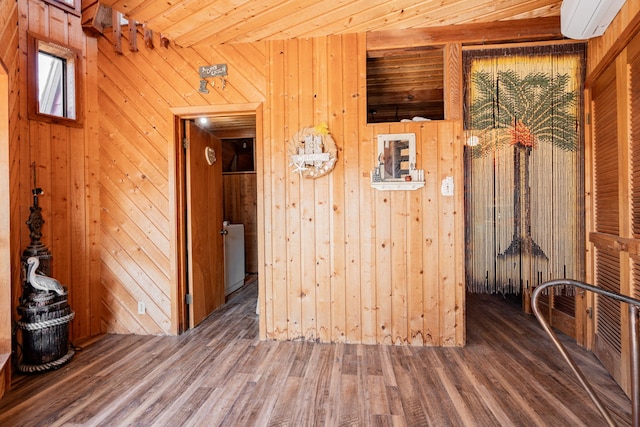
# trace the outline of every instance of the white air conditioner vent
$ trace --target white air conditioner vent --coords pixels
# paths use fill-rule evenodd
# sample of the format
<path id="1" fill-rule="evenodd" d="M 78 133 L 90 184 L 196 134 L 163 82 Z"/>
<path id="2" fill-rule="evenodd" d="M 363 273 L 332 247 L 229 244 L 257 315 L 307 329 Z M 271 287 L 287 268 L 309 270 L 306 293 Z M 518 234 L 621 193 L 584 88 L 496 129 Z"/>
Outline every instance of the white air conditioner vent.
<path id="1" fill-rule="evenodd" d="M 561 28 L 562 34 L 566 37 L 574 39 L 588 39 L 594 37 L 601 36 L 615 17 L 626 0 L 563 0 L 561 8 Z"/>

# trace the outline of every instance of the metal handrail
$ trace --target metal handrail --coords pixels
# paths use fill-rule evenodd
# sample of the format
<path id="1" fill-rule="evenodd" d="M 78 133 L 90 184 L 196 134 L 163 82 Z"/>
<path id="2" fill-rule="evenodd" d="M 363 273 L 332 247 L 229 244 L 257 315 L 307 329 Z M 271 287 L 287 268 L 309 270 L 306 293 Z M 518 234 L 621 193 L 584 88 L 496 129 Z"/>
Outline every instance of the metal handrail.
<path id="1" fill-rule="evenodd" d="M 629 305 L 629 315 L 631 350 L 631 387 L 632 421 L 633 427 L 640 427 L 640 351 L 638 347 L 639 332 L 638 327 L 638 315 L 640 311 L 640 300 L 574 280 L 566 279 L 547 281 L 536 288 L 532 296 L 532 307 L 536 317 L 570 366 L 592 400 L 610 426 L 616 425 L 610 414 L 597 396 L 579 368 L 542 315 L 537 304 L 539 295 L 547 288 L 555 286 L 568 285 L 573 286 L 618 300 Z"/>

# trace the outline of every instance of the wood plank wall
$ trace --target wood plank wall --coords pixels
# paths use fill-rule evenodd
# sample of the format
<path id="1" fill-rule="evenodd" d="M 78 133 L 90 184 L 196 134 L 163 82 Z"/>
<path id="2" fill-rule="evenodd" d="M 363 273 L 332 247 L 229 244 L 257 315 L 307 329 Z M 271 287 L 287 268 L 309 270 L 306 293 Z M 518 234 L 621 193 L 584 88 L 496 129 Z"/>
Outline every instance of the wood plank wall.
<path id="1" fill-rule="evenodd" d="M 44 190 L 40 203 L 45 221 L 43 229 L 43 241 L 53 253 L 53 275 L 69 288 L 69 302 L 76 315 L 70 329 L 70 339 L 76 340 L 98 334 L 100 330 L 99 317 L 99 298 L 95 297 L 99 280 L 98 226 L 97 139 L 97 111 L 95 55 L 95 40 L 86 38 L 82 31 L 79 18 L 40 1 L 19 0 L 15 2 L 1 2 L 0 15 L 15 20 L 15 25 L 4 24 L 1 43 L 2 57 L 10 71 L 9 77 L 11 89 L 9 125 L 10 141 L 10 183 L 12 295 L 11 314 L 17 319 L 16 308 L 21 291 L 21 269 L 20 254 L 29 243 L 29 231 L 26 225 L 32 200 L 33 177 L 31 163 L 36 162 L 37 185 Z M 84 124 L 83 128 L 73 128 L 28 119 L 26 90 L 27 86 L 27 30 L 74 47 L 82 52 L 80 66 Z"/>
<path id="2" fill-rule="evenodd" d="M 221 104 L 240 104 L 264 99 L 266 53 L 264 44 L 209 47 L 199 49 L 163 48 L 156 33 L 153 50 L 141 47 L 137 53 L 124 49 L 122 54 L 115 53 L 110 37 L 99 38 L 99 103 L 102 119 L 100 123 L 102 267 L 102 325 L 105 332 L 149 334 L 174 333 L 171 316 L 171 287 L 175 285 L 175 278 L 171 278 L 171 240 L 174 233 L 170 225 L 170 193 L 169 159 L 175 143 L 172 128 L 173 117 L 168 109 L 175 107 Z M 230 71 L 224 90 L 218 79 L 208 94 L 199 92 L 198 66 L 226 62 Z M 137 301 L 145 301 L 147 314 L 143 316 L 137 314 Z M 125 32 L 124 46 L 128 45 Z"/>
<path id="3" fill-rule="evenodd" d="M 262 337 L 272 339 L 309 339 L 332 341 L 458 345 L 464 342 L 462 257 L 462 190 L 461 125 L 460 121 L 368 126 L 365 122 L 365 35 L 360 35 L 201 48 L 160 48 L 116 55 L 108 38 L 99 39 L 100 107 L 103 119 L 100 125 L 102 204 L 104 314 L 103 327 L 112 332 L 169 333 L 170 301 L 168 210 L 168 151 L 174 142 L 167 108 L 195 105 L 265 102 L 262 141 L 257 141 L 259 242 L 263 263 L 260 267 Z M 413 192 L 377 192 L 369 187 L 369 173 L 376 159 L 375 134 L 405 131 L 418 133 L 420 163 L 427 170 L 427 188 Z M 286 149 L 288 141 L 301 127 L 313 125 L 326 121 L 339 148 L 339 164 L 328 177 L 306 181 L 289 171 Z M 217 84 L 209 94 L 198 93 L 197 66 L 227 62 L 229 73 L 224 90 Z M 440 180 L 446 175 L 455 175 L 459 198 L 440 197 Z M 147 305 L 151 319 L 144 323 L 135 313 L 135 300 L 146 295 L 155 298 Z M 158 272 L 153 278 L 146 276 L 149 267 Z"/>
<path id="4" fill-rule="evenodd" d="M 261 333 L 265 338 L 396 344 L 460 345 L 464 342 L 462 256 L 462 156 L 460 122 L 445 122 L 367 125 L 364 99 L 366 46 L 365 35 L 347 35 L 271 43 L 268 105 L 265 124 L 265 143 L 258 151 L 260 189 L 264 200 L 264 242 L 263 247 L 264 271 L 260 272 L 261 309 L 265 315 Z M 377 133 L 415 132 L 418 140 L 418 166 L 425 169 L 427 186 L 418 191 L 380 192 L 369 187 L 369 174 L 377 160 Z M 338 163 L 331 175 L 315 180 L 302 179 L 290 170 L 285 148 L 300 128 L 325 121 L 338 147 Z M 456 199 L 439 196 L 440 182 L 447 175 L 455 176 L 457 185 Z"/>
<path id="5" fill-rule="evenodd" d="M 18 39 L 18 6 L 16 2 L 1 2 L 0 7 L 0 73 L 0 94 L 2 106 L 0 116 L 3 120 L 0 124 L 0 192 L 3 198 L 0 202 L 4 207 L 0 213 L 0 361 L 0 397 L 9 386 L 11 378 L 9 355 L 12 349 L 11 336 L 13 313 L 12 289 L 13 277 L 19 274 L 19 266 L 12 261 L 12 255 L 19 252 L 19 233 L 17 229 L 17 222 L 11 222 L 19 208 L 17 201 L 12 196 L 12 190 L 17 184 L 19 159 L 16 153 L 18 149 L 18 134 L 9 127 L 10 123 L 16 126 L 19 110 L 17 64 L 19 60 Z"/>
<path id="6" fill-rule="evenodd" d="M 605 33 L 600 37 L 593 38 L 588 41 L 587 58 L 587 81 L 592 80 L 606 68 L 624 48 L 635 34 L 640 28 L 640 0 L 626 0 L 625 3 L 610 25 Z"/>

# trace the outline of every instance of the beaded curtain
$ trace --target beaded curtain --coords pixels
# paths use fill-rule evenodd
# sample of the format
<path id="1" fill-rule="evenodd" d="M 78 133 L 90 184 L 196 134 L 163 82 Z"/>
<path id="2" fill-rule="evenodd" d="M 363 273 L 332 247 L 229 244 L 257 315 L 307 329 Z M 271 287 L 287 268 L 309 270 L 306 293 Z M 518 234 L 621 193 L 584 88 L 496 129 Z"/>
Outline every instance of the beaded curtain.
<path id="1" fill-rule="evenodd" d="M 530 294 L 535 286 L 548 280 L 561 278 L 584 279 L 584 161 L 582 111 L 585 53 L 583 44 L 560 44 L 549 46 L 471 50 L 464 51 L 465 91 L 465 193 L 466 251 L 466 283 L 468 291 L 477 293 Z"/>

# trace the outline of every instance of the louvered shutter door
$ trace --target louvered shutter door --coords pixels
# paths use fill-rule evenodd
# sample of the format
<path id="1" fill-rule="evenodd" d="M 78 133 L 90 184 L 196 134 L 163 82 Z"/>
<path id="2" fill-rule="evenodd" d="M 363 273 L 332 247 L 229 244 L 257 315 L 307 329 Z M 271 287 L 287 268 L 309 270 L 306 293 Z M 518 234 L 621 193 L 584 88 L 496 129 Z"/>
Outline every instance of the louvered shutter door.
<path id="1" fill-rule="evenodd" d="M 618 236 L 620 231 L 619 220 L 619 195 L 618 182 L 619 178 L 617 120 L 617 99 L 615 73 L 615 66 L 610 66 L 594 85 L 592 92 L 593 111 L 594 177 L 595 232 Z M 606 298 L 596 297 L 596 331 L 594 352 L 614 377 L 620 380 L 621 335 L 619 303 Z M 610 251 L 604 246 L 596 247 L 595 268 L 596 272 L 595 277 L 596 285 L 605 289 L 620 292 L 620 257 L 618 251 Z"/>

